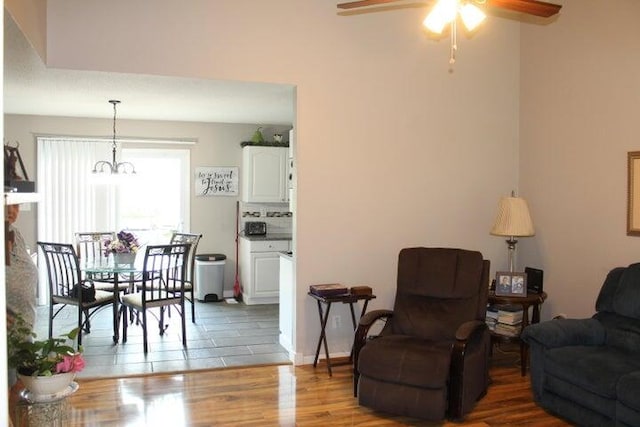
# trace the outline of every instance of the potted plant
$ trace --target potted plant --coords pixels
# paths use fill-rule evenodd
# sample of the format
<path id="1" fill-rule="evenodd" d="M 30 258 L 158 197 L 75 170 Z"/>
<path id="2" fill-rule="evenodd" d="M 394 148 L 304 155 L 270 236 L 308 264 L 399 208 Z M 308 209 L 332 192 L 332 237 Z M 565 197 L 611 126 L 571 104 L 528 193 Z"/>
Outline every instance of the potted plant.
<path id="1" fill-rule="evenodd" d="M 72 383 L 76 373 L 81 371 L 85 367 L 85 362 L 82 356 L 82 347 L 78 351 L 67 343 L 74 340 L 79 332 L 79 327 L 60 337 L 41 340 L 36 340 L 36 335 L 31 328 L 21 317 L 17 316 L 7 335 L 8 367 L 16 369 L 18 376 L 27 390 L 35 397 L 56 395 L 67 390 Z"/>

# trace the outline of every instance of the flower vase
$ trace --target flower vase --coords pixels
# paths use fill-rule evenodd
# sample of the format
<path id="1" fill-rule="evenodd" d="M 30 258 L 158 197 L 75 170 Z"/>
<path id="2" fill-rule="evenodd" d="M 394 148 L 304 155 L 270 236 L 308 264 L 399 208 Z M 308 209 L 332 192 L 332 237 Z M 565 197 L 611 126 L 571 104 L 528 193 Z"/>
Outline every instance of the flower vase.
<path id="1" fill-rule="evenodd" d="M 25 387 L 30 393 L 31 397 L 35 400 L 46 400 L 53 397 L 65 394 L 66 391 L 70 390 L 70 387 L 76 374 L 72 371 L 67 373 L 62 373 L 49 376 L 34 376 L 18 374 L 18 376 Z"/>
<path id="2" fill-rule="evenodd" d="M 121 266 L 121 265 L 125 266 L 129 266 L 134 264 L 136 255 L 137 254 L 129 252 L 131 253 L 115 253 L 113 254 L 114 258 L 114 265 Z"/>

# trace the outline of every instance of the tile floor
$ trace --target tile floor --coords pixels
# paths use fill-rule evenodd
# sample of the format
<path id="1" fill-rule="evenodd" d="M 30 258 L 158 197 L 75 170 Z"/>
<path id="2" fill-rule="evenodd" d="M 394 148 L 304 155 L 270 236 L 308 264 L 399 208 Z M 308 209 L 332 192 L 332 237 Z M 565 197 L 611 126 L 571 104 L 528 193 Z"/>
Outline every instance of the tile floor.
<path id="1" fill-rule="evenodd" d="M 149 325 L 149 353 L 144 356 L 142 342 L 142 328 L 134 324 L 129 325 L 127 343 L 113 344 L 112 312 L 110 307 L 103 309 L 92 318 L 91 333 L 83 335 L 83 344 L 86 368 L 78 374 L 78 378 L 118 377 L 154 373 L 268 364 L 282 364 L 291 363 L 284 348 L 279 345 L 278 305 L 259 305 L 231 304 L 223 302 L 196 303 L 196 324 L 192 323 L 189 303 L 185 304 L 188 312 L 187 329 L 188 344 L 186 349 L 182 347 L 179 317 L 174 315 L 169 321 L 169 327 L 163 337 L 159 337 L 156 319 Z M 54 320 L 54 336 L 67 332 L 75 327 L 76 312 L 67 307 Z M 48 307 L 42 306 L 38 310 L 35 330 L 38 338 L 45 338 L 48 333 Z"/>

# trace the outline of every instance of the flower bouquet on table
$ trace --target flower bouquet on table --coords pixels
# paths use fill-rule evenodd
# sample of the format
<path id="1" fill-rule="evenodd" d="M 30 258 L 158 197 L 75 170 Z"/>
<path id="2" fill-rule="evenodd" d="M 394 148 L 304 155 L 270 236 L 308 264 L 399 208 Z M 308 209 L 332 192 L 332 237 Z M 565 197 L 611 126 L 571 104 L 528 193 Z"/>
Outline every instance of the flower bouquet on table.
<path id="1" fill-rule="evenodd" d="M 134 263 L 135 257 L 140 245 L 137 238 L 133 233 L 122 230 L 123 231 L 118 232 L 115 240 L 105 240 L 104 247 L 105 256 L 113 255 L 115 265 L 116 264 L 125 264 L 129 265 Z"/>
<path id="2" fill-rule="evenodd" d="M 78 387 L 74 380 L 76 373 L 84 369 L 85 363 L 82 353 L 82 347 L 77 350 L 68 343 L 75 340 L 79 332 L 78 327 L 57 338 L 51 338 L 43 340 L 35 340 L 36 336 L 31 327 L 18 315 L 13 324 L 9 329 L 7 335 L 8 367 L 16 369 L 18 376 L 26 389 L 22 396 L 32 401 L 46 401 L 62 398 L 76 391 Z"/>
<path id="3" fill-rule="evenodd" d="M 114 254 L 129 253 L 135 253 L 139 250 L 139 245 L 137 237 L 132 233 L 123 230 L 118 232 L 115 240 L 106 240 L 104 243 L 104 251 L 106 256 L 112 253 Z"/>

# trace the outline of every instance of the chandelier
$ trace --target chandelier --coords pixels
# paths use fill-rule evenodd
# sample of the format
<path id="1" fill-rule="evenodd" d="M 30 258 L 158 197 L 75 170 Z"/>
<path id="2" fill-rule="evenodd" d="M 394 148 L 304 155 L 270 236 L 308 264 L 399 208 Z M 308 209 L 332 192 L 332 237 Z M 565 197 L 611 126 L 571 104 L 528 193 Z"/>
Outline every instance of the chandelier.
<path id="1" fill-rule="evenodd" d="M 113 105 L 113 128 L 112 151 L 112 162 L 102 160 L 95 163 L 92 173 L 97 174 L 134 174 L 136 173 L 134 165 L 129 162 L 117 162 L 116 157 L 117 144 L 116 143 L 116 113 L 117 105 L 121 102 L 118 100 L 109 100 L 108 102 Z"/>
<path id="2" fill-rule="evenodd" d="M 459 15 L 464 25 L 468 31 L 473 31 L 483 22 L 486 17 L 485 13 L 479 8 L 470 2 L 463 0 L 439 0 L 423 21 L 423 25 L 431 32 L 440 35 L 447 24 L 451 24 L 451 30 L 450 35 L 451 39 L 450 48 L 450 64 L 455 63 L 455 56 L 457 49 L 457 16 Z M 484 3 L 484 0 L 477 3 Z"/>

